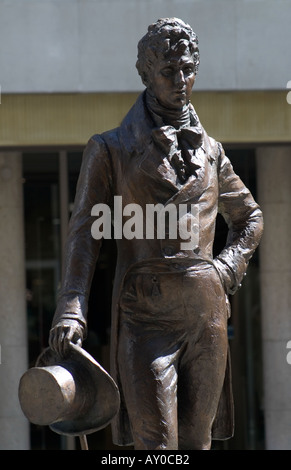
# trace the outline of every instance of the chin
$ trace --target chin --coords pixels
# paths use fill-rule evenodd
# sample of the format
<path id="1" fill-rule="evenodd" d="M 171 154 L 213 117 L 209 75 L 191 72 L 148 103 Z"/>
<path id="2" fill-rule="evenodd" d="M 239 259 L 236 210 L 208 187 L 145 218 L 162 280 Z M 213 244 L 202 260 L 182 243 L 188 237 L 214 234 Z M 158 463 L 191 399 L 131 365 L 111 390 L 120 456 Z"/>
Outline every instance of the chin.
<path id="1" fill-rule="evenodd" d="M 175 101 L 175 102 L 171 104 L 172 109 L 176 109 L 177 110 L 182 109 L 186 104 L 187 106 L 187 101 L 185 100 L 179 100 Z"/>

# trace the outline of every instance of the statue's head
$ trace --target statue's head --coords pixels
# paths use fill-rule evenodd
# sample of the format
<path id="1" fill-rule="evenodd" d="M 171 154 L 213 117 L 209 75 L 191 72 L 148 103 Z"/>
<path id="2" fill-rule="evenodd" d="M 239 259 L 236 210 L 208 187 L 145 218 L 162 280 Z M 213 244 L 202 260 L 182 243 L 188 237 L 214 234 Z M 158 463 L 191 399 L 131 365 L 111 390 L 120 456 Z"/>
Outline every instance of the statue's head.
<path id="1" fill-rule="evenodd" d="M 138 48 L 138 59 L 136 65 L 143 82 L 149 91 L 165 108 L 179 110 L 189 103 L 199 64 L 199 60 L 198 39 L 191 27 L 180 20 L 176 18 L 161 19 L 149 26 L 147 34 L 139 41 Z"/>
<path id="2" fill-rule="evenodd" d="M 148 31 L 144 37 L 138 42 L 138 58 L 136 65 L 139 74 L 145 86 L 148 86 L 151 79 L 151 73 L 157 62 L 166 59 L 171 54 L 183 54 L 186 50 L 192 56 L 194 64 L 194 73 L 197 74 L 200 59 L 198 45 L 198 40 L 197 36 L 190 26 L 177 18 L 165 18 L 159 20 L 148 27 Z"/>

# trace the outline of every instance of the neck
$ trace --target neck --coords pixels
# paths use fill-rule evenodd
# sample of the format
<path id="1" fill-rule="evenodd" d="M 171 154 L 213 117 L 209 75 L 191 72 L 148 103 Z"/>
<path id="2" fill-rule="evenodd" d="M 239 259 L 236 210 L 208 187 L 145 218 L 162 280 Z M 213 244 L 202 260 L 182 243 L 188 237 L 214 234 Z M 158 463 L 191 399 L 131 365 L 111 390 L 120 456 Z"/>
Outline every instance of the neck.
<path id="1" fill-rule="evenodd" d="M 158 125 L 166 124 L 167 125 L 171 125 L 177 129 L 190 126 L 190 112 L 189 103 L 183 106 L 182 109 L 174 110 L 176 109 L 169 109 L 165 107 L 158 101 L 156 97 L 151 94 L 149 90 L 147 90 L 146 95 L 146 103 L 150 111 L 153 115 L 154 119 Z"/>

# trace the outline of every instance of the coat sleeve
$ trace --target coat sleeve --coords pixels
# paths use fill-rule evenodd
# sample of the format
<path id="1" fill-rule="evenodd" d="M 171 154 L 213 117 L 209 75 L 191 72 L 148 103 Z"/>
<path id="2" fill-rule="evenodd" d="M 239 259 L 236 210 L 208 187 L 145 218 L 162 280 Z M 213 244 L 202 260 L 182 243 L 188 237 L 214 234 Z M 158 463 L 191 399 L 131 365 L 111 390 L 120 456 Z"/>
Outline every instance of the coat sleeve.
<path id="1" fill-rule="evenodd" d="M 91 233 L 92 224 L 94 220 L 90 213 L 95 204 L 102 203 L 110 206 L 111 200 L 112 168 L 107 148 L 101 136 L 97 135 L 90 139 L 84 151 L 77 187 L 73 211 L 70 220 L 65 250 L 62 285 L 52 326 L 65 319 L 76 319 L 86 331 L 88 301 L 91 284 L 102 241 L 94 239 Z"/>
<path id="2" fill-rule="evenodd" d="M 226 290 L 228 294 L 234 294 L 240 285 L 245 274 L 250 260 L 260 241 L 263 231 L 263 216 L 259 206 L 241 180 L 235 173 L 229 159 L 225 155 L 222 145 L 218 144 L 220 152 L 218 171 L 219 187 L 219 197 L 218 210 L 224 218 L 228 226 L 228 235 L 226 245 L 220 254 L 215 258 L 214 262 L 223 280 Z"/>

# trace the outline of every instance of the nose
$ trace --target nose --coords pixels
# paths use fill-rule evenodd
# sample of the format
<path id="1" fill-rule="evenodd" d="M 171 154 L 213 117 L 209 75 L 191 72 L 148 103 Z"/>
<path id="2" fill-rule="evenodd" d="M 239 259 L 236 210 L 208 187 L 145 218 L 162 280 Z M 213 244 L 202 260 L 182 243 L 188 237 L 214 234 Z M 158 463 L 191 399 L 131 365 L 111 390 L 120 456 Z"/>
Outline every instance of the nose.
<path id="1" fill-rule="evenodd" d="M 184 74 L 182 70 L 178 71 L 175 75 L 174 80 L 176 85 L 177 85 L 181 88 L 183 87 L 185 83 L 185 79 Z"/>

